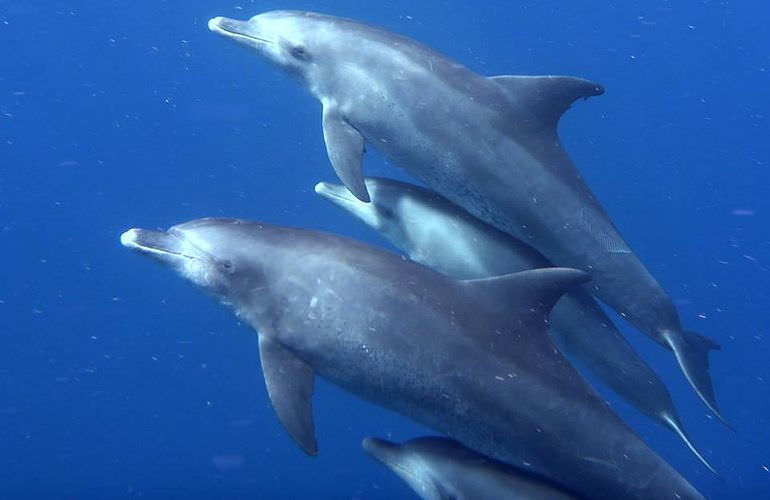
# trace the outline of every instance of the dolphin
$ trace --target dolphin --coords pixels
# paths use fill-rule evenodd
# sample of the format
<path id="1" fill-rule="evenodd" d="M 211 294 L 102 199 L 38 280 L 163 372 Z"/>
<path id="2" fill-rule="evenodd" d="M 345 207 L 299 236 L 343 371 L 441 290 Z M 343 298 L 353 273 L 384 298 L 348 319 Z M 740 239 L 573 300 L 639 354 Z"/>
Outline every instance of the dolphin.
<path id="1" fill-rule="evenodd" d="M 481 221 L 434 192 L 412 184 L 385 178 L 366 178 L 365 183 L 372 202 L 365 203 L 357 199 L 344 186 L 321 182 L 315 186 L 315 192 L 356 217 L 379 232 L 412 260 L 458 279 L 478 279 L 533 269 L 554 267 L 549 261 L 528 245 Z M 579 360 L 602 381 L 639 410 L 678 435 L 701 462 L 712 472 L 717 473 L 693 444 L 682 425 L 668 390 L 660 379 L 627 342 L 589 293 L 579 289 L 568 293 L 560 299 L 550 314 L 550 332 L 560 349 Z"/>
<path id="2" fill-rule="evenodd" d="M 560 487 L 529 472 L 494 461 L 467 448 L 449 438 L 432 436 L 413 439 L 401 445 L 382 439 L 369 437 L 363 440 L 362 445 L 367 452 L 398 475 L 424 500 L 575 500 L 579 498 L 567 492 Z"/>
<path id="3" fill-rule="evenodd" d="M 575 100 L 603 94 L 603 87 L 591 81 L 565 76 L 506 76 L 483 77 L 413 40 L 351 20 L 302 11 L 270 11 L 243 21 L 220 17 L 209 20 L 209 29 L 247 47 L 300 81 L 322 104 L 322 125 L 329 161 L 340 179 L 361 201 L 369 201 L 362 171 L 363 150 L 367 144 L 438 192 L 479 218 L 533 246 L 556 265 L 581 269 L 592 274 L 591 292 L 656 341 L 672 351 L 687 380 L 712 412 L 729 426 L 718 408 L 709 372 L 708 352 L 721 347 L 706 337 L 684 330 L 672 300 L 626 243 L 561 146 L 557 133 L 558 120 Z"/>
<path id="4" fill-rule="evenodd" d="M 546 313 L 567 289 L 587 281 L 583 271 L 560 268 L 543 269 L 479 280 L 459 281 L 389 252 L 334 235 L 240 220 L 211 218 L 191 221 L 163 231 L 132 229 L 121 235 L 122 244 L 162 263 L 234 309 L 238 317 L 258 333 L 261 363 L 269 397 L 281 423 L 303 450 L 310 454 L 318 453 L 310 401 L 316 374 L 356 395 L 421 422 L 494 459 L 535 471 L 591 498 L 627 498 L 694 499 L 703 497 L 633 432 L 584 381 L 554 345 L 546 332 Z"/>

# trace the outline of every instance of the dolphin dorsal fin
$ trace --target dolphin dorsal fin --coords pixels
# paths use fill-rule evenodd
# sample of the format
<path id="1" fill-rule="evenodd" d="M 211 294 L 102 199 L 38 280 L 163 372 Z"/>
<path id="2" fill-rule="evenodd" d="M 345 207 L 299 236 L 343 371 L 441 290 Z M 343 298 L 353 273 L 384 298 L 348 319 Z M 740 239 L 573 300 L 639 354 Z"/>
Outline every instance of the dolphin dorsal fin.
<path id="1" fill-rule="evenodd" d="M 524 331 L 545 331 L 548 313 L 562 295 L 575 286 L 589 281 L 589 275 L 583 271 L 567 268 L 542 268 L 488 278 L 460 281 L 463 286 L 495 311 L 513 320 L 514 324 L 508 324 Z"/>
<path id="2" fill-rule="evenodd" d="M 289 434 L 303 450 L 310 455 L 316 455 L 318 450 L 315 434 L 311 399 L 314 386 L 314 372 L 312 368 L 279 343 L 263 334 L 259 334 L 260 356 L 265 382 L 272 405 L 281 423 Z"/>
<path id="3" fill-rule="evenodd" d="M 580 78 L 565 76 L 522 76 L 502 75 L 488 78 L 501 87 L 512 102 L 516 103 L 517 107 L 528 109 L 532 114 L 540 118 L 545 126 L 555 128 L 561 116 L 576 100 L 581 98 L 586 99 L 590 97 L 604 94 L 604 87 L 594 82 Z"/>

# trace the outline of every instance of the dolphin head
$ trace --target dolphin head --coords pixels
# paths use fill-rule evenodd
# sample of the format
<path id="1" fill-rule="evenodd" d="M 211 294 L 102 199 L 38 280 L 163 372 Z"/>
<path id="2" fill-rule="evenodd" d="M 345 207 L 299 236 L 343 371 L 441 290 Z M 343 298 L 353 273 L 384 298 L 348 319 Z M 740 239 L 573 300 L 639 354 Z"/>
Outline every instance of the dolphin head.
<path id="1" fill-rule="evenodd" d="M 141 229 L 130 229 L 121 235 L 121 244 L 151 258 L 173 269 L 183 277 L 228 304 L 236 306 L 240 304 L 253 302 L 252 294 L 261 287 L 265 274 L 263 254 L 257 246 L 260 242 L 254 238 L 252 228 L 247 231 L 245 227 L 255 225 L 232 219 L 204 218 L 176 225 L 165 231 Z"/>
<path id="2" fill-rule="evenodd" d="M 411 215 L 404 211 L 409 201 L 409 191 L 404 188 L 404 184 L 386 179 L 370 177 L 365 179 L 365 184 L 370 197 L 370 202 L 362 202 L 352 194 L 345 186 L 324 182 L 319 182 L 314 189 L 317 194 L 334 204 L 350 213 L 391 240 L 400 242 L 406 240 L 404 218 Z"/>
<path id="3" fill-rule="evenodd" d="M 345 19 L 311 12 L 281 10 L 262 13 L 244 21 L 221 17 L 212 18 L 208 24 L 210 30 L 254 50 L 258 55 L 292 76 L 296 77 L 317 97 L 322 100 L 332 97 L 337 100 L 349 98 L 371 90 L 374 84 L 367 68 L 372 66 L 372 58 L 377 57 L 377 67 L 389 75 L 401 66 L 393 41 L 384 36 L 380 30 L 364 24 Z"/>
<path id="4" fill-rule="evenodd" d="M 516 468 L 493 460 L 466 447 L 451 438 L 435 436 L 424 436 L 398 444 L 377 438 L 365 438 L 362 444 L 365 450 L 373 457 L 387 466 L 406 482 L 421 498 L 433 500 L 463 498 L 547 498 L 555 500 L 570 500 L 578 497 L 547 479 L 534 474 L 528 470 Z"/>
<path id="5" fill-rule="evenodd" d="M 345 40 L 344 32 L 336 28 L 335 18 L 307 12 L 295 11 L 271 11 L 257 15 L 246 21 L 220 17 L 212 18 L 208 24 L 210 30 L 248 47 L 255 51 L 262 57 L 288 73 L 300 77 L 306 81 L 319 82 L 323 81 L 317 73 L 327 70 L 330 66 L 321 63 L 330 54 L 345 53 L 344 48 L 349 41 Z"/>
<path id="6" fill-rule="evenodd" d="M 418 186 L 386 178 L 368 177 L 365 182 L 370 198 L 370 203 L 361 202 L 343 186 L 324 182 L 318 183 L 315 187 L 315 192 L 332 203 L 347 211 L 377 231 L 397 247 L 405 251 L 413 260 L 423 263 L 431 262 L 423 257 L 426 252 L 430 252 L 435 244 L 434 239 L 435 232 L 454 231 L 453 227 L 444 220 L 447 216 L 442 216 L 441 206 L 448 203 L 436 194 Z"/>
<path id="7" fill-rule="evenodd" d="M 406 447 L 384 439 L 368 437 L 362 441 L 362 447 L 371 456 L 382 463 L 400 477 L 422 498 L 431 499 L 448 498 L 441 495 L 440 489 L 433 476 L 433 472 L 428 464 L 418 455 L 413 453 Z"/>

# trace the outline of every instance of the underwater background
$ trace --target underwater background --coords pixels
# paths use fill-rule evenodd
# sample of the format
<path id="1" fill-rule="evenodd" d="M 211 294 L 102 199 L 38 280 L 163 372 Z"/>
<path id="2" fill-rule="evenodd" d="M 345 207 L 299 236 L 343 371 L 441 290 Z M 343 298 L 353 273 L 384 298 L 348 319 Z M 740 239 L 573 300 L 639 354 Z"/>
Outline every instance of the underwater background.
<path id="1" fill-rule="evenodd" d="M 735 434 L 713 419 L 683 379 L 670 354 L 618 319 L 618 325 L 669 386 L 687 430 L 723 478 L 710 474 L 673 434 L 647 420 L 602 386 L 597 388 L 645 440 L 709 498 L 770 499 L 770 271 L 770 3 L 759 1 L 634 1 L 614 2 L 446 0 L 188 2 L 108 0 L 85 2 L 0 0 L 0 498 L 309 498 L 376 499 L 411 498 L 408 486 L 361 450 L 361 438 L 371 435 L 402 441 L 429 431 L 319 380 L 314 398 L 320 456 L 307 458 L 283 431 L 269 404 L 260 371 L 256 335 L 228 311 L 174 275 L 120 247 L 119 234 L 131 227 L 161 228 L 202 216 L 231 216 L 326 230 L 385 245 L 374 233 L 312 192 L 315 182 L 336 180 L 327 160 L 320 125 L 320 105 L 299 86 L 249 53 L 209 32 L 205 23 L 215 15 L 243 18 L 277 8 L 312 10 L 366 21 L 419 40 L 482 74 L 568 74 L 592 79 L 606 86 L 606 95 L 575 104 L 559 125 L 562 143 L 623 234 L 675 300 L 685 325 L 718 341 L 724 349 L 711 355 L 712 374 L 721 408 L 738 430 Z M 371 152 L 364 161 L 366 174 L 408 178 Z"/>

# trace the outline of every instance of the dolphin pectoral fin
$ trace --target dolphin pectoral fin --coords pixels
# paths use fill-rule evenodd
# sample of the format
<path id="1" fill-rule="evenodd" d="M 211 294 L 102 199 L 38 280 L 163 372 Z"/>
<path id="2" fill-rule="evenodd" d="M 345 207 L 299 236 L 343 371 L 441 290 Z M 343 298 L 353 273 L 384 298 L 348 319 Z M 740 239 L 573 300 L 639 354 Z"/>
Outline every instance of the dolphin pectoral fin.
<path id="1" fill-rule="evenodd" d="M 513 102 L 519 103 L 541 118 L 547 125 L 555 127 L 563 113 L 569 108 L 575 100 L 604 94 L 604 87 L 594 82 L 580 78 L 565 76 L 516 76 L 502 75 L 489 78 L 503 89 Z"/>
<path id="2" fill-rule="evenodd" d="M 489 278 L 460 281 L 464 287 L 477 294 L 482 294 L 486 302 L 493 301 L 496 305 L 496 309 L 511 315 L 527 330 L 538 331 L 546 331 L 546 318 L 551 309 L 563 294 L 573 287 L 591 280 L 589 275 L 583 271 L 567 268 L 542 268 Z"/>
<path id="3" fill-rule="evenodd" d="M 364 139 L 358 131 L 345 121 L 341 114 L 325 105 L 323 113 L 323 131 L 329 159 L 337 175 L 342 182 L 355 197 L 364 202 L 369 202 L 370 198 L 364 180 L 362 169 L 362 165 L 364 149 Z"/>
<path id="4" fill-rule="evenodd" d="M 318 449 L 315 434 L 311 400 L 314 384 L 314 373 L 312 368 L 276 341 L 270 339 L 264 335 L 260 335 L 259 340 L 261 364 L 269 396 L 273 407 L 281 423 L 289 434 L 306 453 L 313 456 L 317 455 Z"/>
<path id="5" fill-rule="evenodd" d="M 710 351 L 722 349 L 720 345 L 704 336 L 694 332 L 683 330 L 679 332 L 664 331 L 662 336 L 672 350 L 681 369 L 688 381 L 700 398 L 717 418 L 731 430 L 736 430 L 721 413 L 717 405 L 709 370 L 709 360 L 708 356 Z"/>

